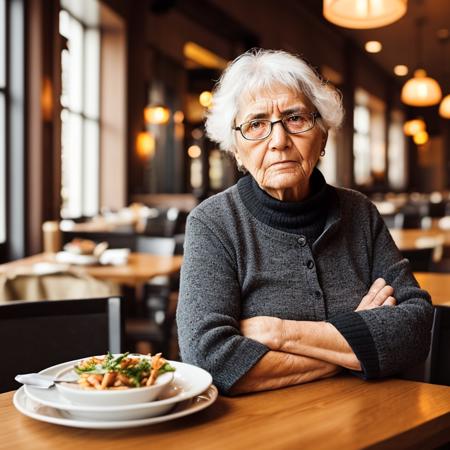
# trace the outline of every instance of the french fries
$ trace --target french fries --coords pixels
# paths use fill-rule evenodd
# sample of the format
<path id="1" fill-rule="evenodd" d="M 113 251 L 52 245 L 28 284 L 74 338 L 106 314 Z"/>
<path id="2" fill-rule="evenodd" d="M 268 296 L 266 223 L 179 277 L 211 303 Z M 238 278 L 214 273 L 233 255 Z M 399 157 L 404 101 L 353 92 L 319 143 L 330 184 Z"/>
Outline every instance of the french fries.
<path id="1" fill-rule="evenodd" d="M 75 371 L 80 375 L 78 382 L 80 386 L 85 389 L 106 390 L 116 390 L 127 389 L 137 387 L 151 386 L 155 383 L 158 376 L 162 373 L 175 370 L 159 353 L 153 356 L 149 354 L 145 357 L 129 356 L 128 353 L 116 356 L 109 353 L 104 357 L 93 357 L 82 361 L 75 367 Z"/>

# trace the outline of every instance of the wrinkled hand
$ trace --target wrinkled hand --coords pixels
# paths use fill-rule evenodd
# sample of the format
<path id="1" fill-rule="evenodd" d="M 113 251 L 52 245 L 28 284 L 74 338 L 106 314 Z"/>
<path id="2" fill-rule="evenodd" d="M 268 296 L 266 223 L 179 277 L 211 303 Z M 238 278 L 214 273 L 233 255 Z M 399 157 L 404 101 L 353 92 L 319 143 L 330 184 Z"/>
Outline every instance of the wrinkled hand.
<path id="1" fill-rule="evenodd" d="M 243 336 L 257 341 L 265 345 L 275 351 L 281 347 L 283 336 L 283 320 L 275 317 L 263 316 L 258 316 L 252 318 L 246 319 L 240 322 L 240 329 Z"/>
<path id="2" fill-rule="evenodd" d="M 384 279 L 378 278 L 372 285 L 369 290 L 360 303 L 356 309 L 356 311 L 367 310 L 375 308 L 382 306 L 396 306 L 396 300 L 393 296 L 394 292 L 393 286 L 388 285 Z"/>

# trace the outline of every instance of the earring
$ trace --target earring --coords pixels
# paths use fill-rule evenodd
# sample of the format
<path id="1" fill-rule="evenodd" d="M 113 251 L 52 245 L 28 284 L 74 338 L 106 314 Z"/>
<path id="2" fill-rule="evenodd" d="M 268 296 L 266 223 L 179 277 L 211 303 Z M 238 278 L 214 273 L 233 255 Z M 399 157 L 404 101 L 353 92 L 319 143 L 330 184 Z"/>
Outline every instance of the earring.
<path id="1" fill-rule="evenodd" d="M 324 156 L 326 152 L 325 153 L 325 149 L 324 149 L 320 152 L 320 156 L 323 157 Z"/>

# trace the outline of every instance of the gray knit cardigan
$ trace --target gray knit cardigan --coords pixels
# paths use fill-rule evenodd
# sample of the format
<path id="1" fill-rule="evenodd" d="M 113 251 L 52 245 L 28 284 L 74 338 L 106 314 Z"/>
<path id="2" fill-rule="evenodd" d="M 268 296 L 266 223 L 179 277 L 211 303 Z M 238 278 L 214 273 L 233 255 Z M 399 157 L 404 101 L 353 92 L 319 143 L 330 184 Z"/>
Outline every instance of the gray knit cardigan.
<path id="1" fill-rule="evenodd" d="M 377 210 L 366 197 L 356 191 L 331 187 L 332 199 L 324 230 L 311 248 L 304 236 L 277 230 L 257 220 L 245 207 L 236 185 L 206 200 L 193 210 L 188 218 L 177 317 L 180 350 L 183 361 L 199 366 L 210 372 L 222 393 L 227 393 L 234 384 L 253 367 L 268 350 L 267 346 L 240 335 L 239 320 L 256 316 L 272 316 L 284 319 L 308 321 L 330 321 L 346 339 L 360 362 L 363 378 L 376 378 L 395 374 L 424 360 L 429 348 L 432 320 L 432 308 L 428 293 L 420 288 L 412 274 L 407 260 L 402 258 Z M 373 282 L 381 276 L 394 288 L 397 306 L 354 312 Z"/>

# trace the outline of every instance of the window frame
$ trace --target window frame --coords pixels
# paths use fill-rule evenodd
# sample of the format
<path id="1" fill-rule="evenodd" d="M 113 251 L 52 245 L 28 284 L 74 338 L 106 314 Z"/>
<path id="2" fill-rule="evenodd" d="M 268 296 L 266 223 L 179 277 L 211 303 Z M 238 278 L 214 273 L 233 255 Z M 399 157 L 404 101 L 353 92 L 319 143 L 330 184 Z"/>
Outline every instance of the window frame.
<path id="1" fill-rule="evenodd" d="M 4 155 L 4 169 L 5 171 L 3 181 L 0 181 L 4 183 L 4 210 L 0 211 L 0 215 L 4 212 L 4 218 L 3 216 L 5 237 L 4 241 L 0 241 L 0 262 L 5 262 L 8 258 L 9 225 L 8 223 L 10 198 L 9 173 L 9 155 L 8 148 L 10 148 L 9 143 L 9 116 L 8 112 L 9 96 L 9 92 L 8 88 L 9 84 L 9 51 L 10 41 L 9 10 L 9 2 L 4 0 L 4 15 L 5 25 L 4 30 L 5 34 L 4 39 L 4 71 L 4 86 L 0 86 L 0 92 L 4 99 L 4 121 L 3 126 L 4 131 L 3 138 L 0 134 L 0 138 L 4 140 L 0 145 L 3 145 Z"/>

